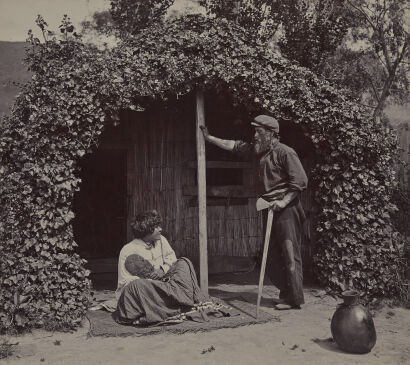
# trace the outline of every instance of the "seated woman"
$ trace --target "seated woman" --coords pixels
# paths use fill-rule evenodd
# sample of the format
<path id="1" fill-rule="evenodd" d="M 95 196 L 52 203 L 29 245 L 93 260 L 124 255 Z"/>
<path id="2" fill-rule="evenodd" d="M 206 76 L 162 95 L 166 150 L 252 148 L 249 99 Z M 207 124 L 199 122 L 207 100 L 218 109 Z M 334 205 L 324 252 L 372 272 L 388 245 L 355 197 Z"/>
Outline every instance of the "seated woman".
<path id="1" fill-rule="evenodd" d="M 155 323 L 160 322 L 189 310 L 196 304 L 209 301 L 209 297 L 200 290 L 192 263 L 186 258 L 176 259 L 175 254 L 168 242 L 161 234 L 160 217 L 157 212 L 153 211 L 138 215 L 132 226 L 134 233 L 135 239 L 129 243 L 121 250 L 119 262 L 119 275 L 117 292 L 118 300 L 116 315 L 116 320 L 121 323 Z"/>
<path id="2" fill-rule="evenodd" d="M 174 252 L 166 238 L 161 235 L 162 230 L 161 225 L 161 216 L 154 210 L 144 212 L 136 216 L 131 226 L 134 235 L 134 239 L 123 247 L 120 252 L 118 264 L 118 280 L 116 294 L 116 298 L 119 299 L 123 289 L 127 284 L 140 277 L 136 274 L 132 274 L 126 269 L 125 264 L 127 257 L 133 254 L 137 254 L 149 262 L 154 267 L 154 271 L 150 274 L 150 279 L 159 279 L 165 274 L 176 260 L 175 252 Z"/>

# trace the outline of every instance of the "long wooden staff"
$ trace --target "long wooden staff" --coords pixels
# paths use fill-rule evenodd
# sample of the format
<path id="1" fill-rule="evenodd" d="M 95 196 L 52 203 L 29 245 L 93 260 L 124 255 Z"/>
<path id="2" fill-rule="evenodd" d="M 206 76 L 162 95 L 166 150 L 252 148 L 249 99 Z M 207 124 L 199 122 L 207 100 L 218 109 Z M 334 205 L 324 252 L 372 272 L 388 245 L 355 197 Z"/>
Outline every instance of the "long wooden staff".
<path id="1" fill-rule="evenodd" d="M 258 211 L 265 209 L 269 209 L 268 214 L 266 228 L 264 245 L 263 252 L 261 267 L 259 281 L 257 301 L 256 312 L 256 318 L 258 318 L 260 304 L 263 288 L 264 279 L 267 259 L 267 255 L 269 247 L 270 238 L 273 218 L 273 211 L 270 207 L 269 203 L 265 199 L 259 198 L 256 203 L 256 207 Z"/>

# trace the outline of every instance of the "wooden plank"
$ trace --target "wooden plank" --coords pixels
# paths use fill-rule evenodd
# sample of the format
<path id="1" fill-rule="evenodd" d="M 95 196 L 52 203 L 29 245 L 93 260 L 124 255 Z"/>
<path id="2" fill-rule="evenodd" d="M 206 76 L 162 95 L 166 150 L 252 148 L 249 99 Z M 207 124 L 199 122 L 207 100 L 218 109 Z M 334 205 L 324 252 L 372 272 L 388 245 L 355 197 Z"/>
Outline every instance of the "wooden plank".
<path id="1" fill-rule="evenodd" d="M 206 168 L 237 169 L 252 169 L 253 165 L 249 162 L 235 161 L 206 161 Z M 187 167 L 190 168 L 197 168 L 197 162 L 195 161 L 188 161 L 187 163 Z"/>
<path id="2" fill-rule="evenodd" d="M 220 197 L 241 198 L 249 198 L 256 197 L 256 193 L 251 187 L 239 185 L 226 185 L 222 186 L 210 186 L 206 187 L 206 195 L 209 197 Z M 193 186 L 183 186 L 183 195 L 190 196 L 197 196 L 198 192 L 197 187 Z"/>
<path id="3" fill-rule="evenodd" d="M 205 125 L 204 100 L 204 95 L 203 91 L 198 89 L 196 93 L 196 132 L 197 164 L 197 175 L 198 197 L 198 222 L 199 246 L 200 276 L 200 288 L 206 293 L 208 293 L 208 269 L 207 236 L 206 200 L 206 166 L 205 141 L 200 126 Z"/>

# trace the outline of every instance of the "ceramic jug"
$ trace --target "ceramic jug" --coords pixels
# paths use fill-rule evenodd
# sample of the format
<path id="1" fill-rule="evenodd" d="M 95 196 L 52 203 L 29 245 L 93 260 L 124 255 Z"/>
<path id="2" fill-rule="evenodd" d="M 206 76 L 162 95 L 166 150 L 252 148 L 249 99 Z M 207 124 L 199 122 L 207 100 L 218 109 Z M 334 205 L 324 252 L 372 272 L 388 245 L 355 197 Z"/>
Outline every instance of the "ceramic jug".
<path id="1" fill-rule="evenodd" d="M 370 313 L 366 308 L 359 303 L 359 292 L 351 290 L 342 293 L 343 303 L 339 305 L 332 318 L 331 323 L 331 332 L 334 340 L 341 349 L 347 352 L 354 353 L 369 353 L 376 343 L 376 333 L 374 323 Z"/>

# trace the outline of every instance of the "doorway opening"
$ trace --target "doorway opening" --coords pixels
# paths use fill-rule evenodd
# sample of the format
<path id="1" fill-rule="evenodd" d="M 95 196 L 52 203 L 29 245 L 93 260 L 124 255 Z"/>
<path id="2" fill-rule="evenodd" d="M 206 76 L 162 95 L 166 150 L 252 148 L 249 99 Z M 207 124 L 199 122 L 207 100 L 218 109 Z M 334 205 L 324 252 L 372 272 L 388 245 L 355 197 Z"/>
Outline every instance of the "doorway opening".
<path id="1" fill-rule="evenodd" d="M 110 258 L 117 257 L 126 240 L 126 195 L 127 191 L 126 178 L 126 165 L 127 151 L 123 149 L 100 149 L 89 155 L 84 157 L 80 163 L 81 167 L 80 176 L 82 180 L 80 187 L 80 191 L 75 194 L 74 203 L 75 218 L 73 223 L 74 237 L 78 245 L 77 251 L 83 258 L 88 259 Z"/>

